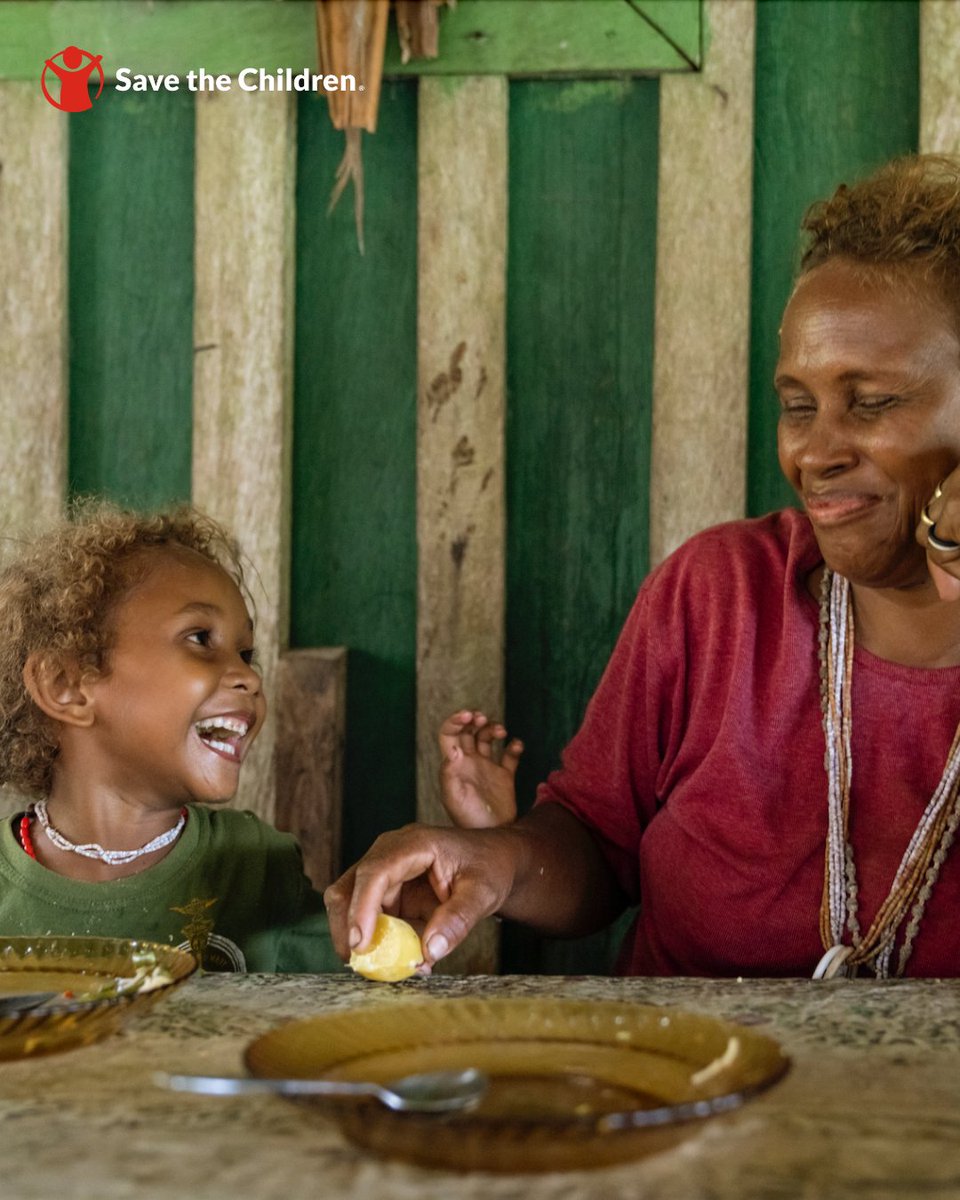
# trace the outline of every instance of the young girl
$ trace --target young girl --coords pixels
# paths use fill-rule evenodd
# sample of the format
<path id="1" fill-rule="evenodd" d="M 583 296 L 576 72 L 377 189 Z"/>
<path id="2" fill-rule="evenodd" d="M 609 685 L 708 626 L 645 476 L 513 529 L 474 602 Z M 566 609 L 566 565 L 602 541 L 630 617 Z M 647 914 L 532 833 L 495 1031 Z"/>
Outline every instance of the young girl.
<path id="1" fill-rule="evenodd" d="M 265 971 L 327 971 L 342 966 L 331 946 L 321 898 L 304 878 L 298 844 L 250 814 L 221 807 L 236 793 L 242 764 L 264 721 L 265 701 L 254 655 L 254 635 L 237 547 L 218 524 L 186 508 L 145 518 L 95 504 L 29 545 L 0 576 L 0 782 L 35 798 L 32 808 L 0 824 L 0 935 L 108 935 L 178 944 L 192 950 L 206 969 Z"/>

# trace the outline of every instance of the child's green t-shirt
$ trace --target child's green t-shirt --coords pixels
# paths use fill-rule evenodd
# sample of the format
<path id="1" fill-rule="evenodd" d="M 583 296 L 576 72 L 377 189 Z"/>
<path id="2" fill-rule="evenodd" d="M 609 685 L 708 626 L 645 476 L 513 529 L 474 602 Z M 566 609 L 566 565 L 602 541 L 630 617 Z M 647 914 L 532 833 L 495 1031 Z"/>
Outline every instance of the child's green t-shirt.
<path id="1" fill-rule="evenodd" d="M 137 874 L 106 882 L 84 882 L 66 878 L 40 865 L 20 847 L 10 820 L 0 821 L 0 936 L 53 935 L 122 937 L 179 945 L 194 952 L 206 970 L 263 972 L 327 972 L 342 969 L 343 965 L 333 949 L 322 899 L 303 874 L 300 849 L 292 836 L 274 829 L 249 812 L 217 810 L 191 805 L 183 832 L 168 855 L 157 864 Z"/>

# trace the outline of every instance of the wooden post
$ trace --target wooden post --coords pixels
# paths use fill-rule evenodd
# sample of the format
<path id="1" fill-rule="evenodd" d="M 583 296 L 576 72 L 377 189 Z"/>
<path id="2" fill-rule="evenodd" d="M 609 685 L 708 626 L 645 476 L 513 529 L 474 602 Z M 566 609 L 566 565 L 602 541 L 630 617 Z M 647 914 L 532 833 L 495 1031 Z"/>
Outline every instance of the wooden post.
<path id="1" fill-rule="evenodd" d="M 66 189 L 67 115 L 56 112 L 43 97 L 36 82 L 0 82 L 0 259 L 5 277 L 0 292 L 0 508 L 3 536 L 10 536 L 33 524 L 50 522 L 60 516 L 65 494 L 67 406 L 66 265 Z"/>
<path id="2" fill-rule="evenodd" d="M 339 872 L 339 852 L 342 817 L 342 794 L 347 652 L 344 648 L 290 650 L 280 656 L 275 677 L 275 707 L 277 714 L 276 760 L 276 825 L 296 834 L 303 850 L 305 872 L 319 891 L 333 881 Z"/>
<path id="3" fill-rule="evenodd" d="M 753 0 L 705 0 L 704 13 L 710 32 L 705 62 L 699 76 L 662 76 L 657 253 L 654 398 L 651 485 L 651 563 L 656 564 L 695 532 L 709 525 L 744 516 L 746 493 L 746 442 L 748 414 L 755 8 Z"/>
<path id="4" fill-rule="evenodd" d="M 960 7 L 955 0 L 920 0 L 920 149 L 932 153 L 960 153 Z"/>
<path id="5" fill-rule="evenodd" d="M 292 356 L 295 97 L 287 94 L 232 92 L 197 97 L 195 365 L 194 373 L 193 501 L 233 530 L 252 563 L 249 582 L 256 602 L 257 648 L 269 700 L 273 689 L 278 655 L 287 643 Z M 266 725 L 245 766 L 237 802 L 270 822 L 275 812 L 274 762 L 275 706 L 270 705 Z"/>
<path id="6" fill-rule="evenodd" d="M 55 112 L 32 82 L 0 82 L 0 261 L 5 275 L 0 292 L 0 538 L 9 538 L 56 519 L 62 512 L 66 479 L 67 379 L 66 275 L 66 189 L 67 115 Z M 16 793 L 5 790 L 0 796 L 0 817 L 21 809 L 26 801 Z"/>
<path id="7" fill-rule="evenodd" d="M 496 717 L 503 716 L 504 598 L 504 355 L 507 165 L 507 80 L 502 77 L 469 77 L 457 80 L 421 79 L 419 104 L 418 487 L 417 789 L 419 819 L 432 822 L 446 821 L 439 799 L 437 729 L 443 717 L 461 706 L 479 707 Z M 462 969 L 492 971 L 496 960 L 496 930 L 492 923 L 459 958 Z"/>

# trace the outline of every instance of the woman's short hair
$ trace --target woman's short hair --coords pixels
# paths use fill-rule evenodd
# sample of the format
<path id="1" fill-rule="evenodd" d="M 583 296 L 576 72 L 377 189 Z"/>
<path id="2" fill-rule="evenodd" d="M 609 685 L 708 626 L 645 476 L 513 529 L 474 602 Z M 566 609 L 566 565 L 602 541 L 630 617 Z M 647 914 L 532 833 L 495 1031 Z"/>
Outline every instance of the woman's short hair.
<path id="1" fill-rule="evenodd" d="M 0 783 L 29 795 L 49 795 L 59 743 L 54 723 L 35 705 L 24 684 L 24 669 L 29 655 L 38 653 L 56 662 L 77 662 L 82 670 L 108 671 L 113 627 L 112 616 L 119 600 L 148 573 L 151 551 L 180 548 L 196 553 L 225 570 L 246 596 L 241 556 L 234 540 L 216 521 L 186 506 L 147 515 L 123 510 L 104 501 L 84 500 L 74 505 L 67 519 L 29 542 L 10 542 L 11 554 L 0 575 Z"/>
<path id="2" fill-rule="evenodd" d="M 805 272 L 836 256 L 844 256 L 864 265 L 890 268 L 913 264 L 945 286 L 955 303 L 960 297 L 960 158 L 938 155 L 914 155 L 894 159 L 854 185 L 841 184 L 829 198 L 812 204 L 800 224 L 809 239 L 801 259 L 801 272 Z"/>

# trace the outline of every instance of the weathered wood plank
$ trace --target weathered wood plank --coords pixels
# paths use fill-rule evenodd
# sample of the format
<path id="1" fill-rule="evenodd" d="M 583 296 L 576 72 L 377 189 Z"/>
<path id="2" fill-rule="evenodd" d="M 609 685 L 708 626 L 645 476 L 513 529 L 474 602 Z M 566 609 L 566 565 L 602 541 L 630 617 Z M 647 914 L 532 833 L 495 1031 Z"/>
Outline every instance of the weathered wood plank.
<path id="1" fill-rule="evenodd" d="M 661 81 L 653 444 L 651 480 L 651 559 L 656 564 L 700 528 L 745 515 L 746 445 L 749 381 L 749 319 L 753 149 L 753 78 L 755 14 L 753 0 L 706 0 L 705 16 L 710 30 L 709 50 L 702 72 L 694 77 L 666 77 Z"/>
<path id="2" fill-rule="evenodd" d="M 417 807 L 419 820 L 446 823 L 439 795 L 436 731 L 445 715 L 466 704 L 502 716 L 504 708 L 504 488 L 505 280 L 507 224 L 507 82 L 501 78 L 468 77 L 460 81 L 422 80 L 419 116 L 418 501 Z M 496 926 L 489 924 L 470 950 L 461 951 L 459 969 L 487 972 L 495 967 Z"/>
<path id="3" fill-rule="evenodd" d="M 0 6 L 0 78 L 36 79 L 46 57 L 71 43 L 103 55 L 108 74 L 125 65 L 135 72 L 185 74 L 192 69 L 235 75 L 246 66 L 317 71 L 313 0 L 86 0 L 81 4 L 49 0 L 5 0 Z M 440 58 L 403 64 L 395 25 L 390 30 L 385 67 L 387 75 L 597 73 L 691 69 L 699 60 L 699 0 L 647 0 L 636 5 L 620 0 L 461 0 L 456 7 L 441 15 Z"/>
<path id="4" fill-rule="evenodd" d="M 3 82 L 0 89 L 0 255 L 4 276 L 0 297 L 0 508 L 3 536 L 14 535 L 32 523 L 54 520 L 62 510 L 66 478 L 67 348 L 66 315 L 66 179 L 67 117 L 54 111 L 33 85 Z"/>
<path id="5" fill-rule="evenodd" d="M 503 462 L 507 92 L 505 80 L 473 77 L 460 82 L 425 81 L 420 88 L 419 163 L 419 294 L 418 315 L 419 375 L 418 468 L 418 815 L 425 820 L 444 820 L 437 777 L 436 731 L 442 718 L 458 706 L 477 706 L 495 715 L 503 712 L 504 530 Z"/>
<path id="6" fill-rule="evenodd" d="M 277 713 L 276 766 L 276 826 L 295 833 L 303 850 L 305 872 L 319 891 L 328 885 L 339 873 L 342 812 L 343 754 L 345 732 L 347 661 L 345 648 L 320 648 L 288 651 L 280 656 L 276 669 L 274 706 Z"/>
<path id="7" fill-rule="evenodd" d="M 273 687 L 278 654 L 287 644 L 292 366 L 295 106 L 292 96 L 229 94 L 198 97 L 196 180 L 196 272 L 193 464 L 193 499 L 198 506 L 224 522 L 236 534 L 253 565 L 249 580 L 256 606 L 257 648 L 268 698 Z M 267 723 L 245 766 L 237 802 L 271 821 L 275 810 L 274 775 L 275 716 L 268 712 Z"/>
<path id="8" fill-rule="evenodd" d="M 67 364 L 66 302 L 67 298 L 66 228 L 67 118 L 53 111 L 34 86 L 14 81 L 0 83 L 0 260 L 5 272 L 0 294 L 0 538 L 10 538 L 56 519 L 62 512 L 66 482 Z M 9 789 L 0 790 L 0 818 L 25 807 L 23 798 Z"/>
<path id="9" fill-rule="evenodd" d="M 920 150 L 933 153 L 957 153 L 960 149 L 960 5 L 954 0 L 920 0 Z"/>

